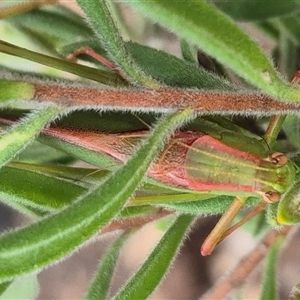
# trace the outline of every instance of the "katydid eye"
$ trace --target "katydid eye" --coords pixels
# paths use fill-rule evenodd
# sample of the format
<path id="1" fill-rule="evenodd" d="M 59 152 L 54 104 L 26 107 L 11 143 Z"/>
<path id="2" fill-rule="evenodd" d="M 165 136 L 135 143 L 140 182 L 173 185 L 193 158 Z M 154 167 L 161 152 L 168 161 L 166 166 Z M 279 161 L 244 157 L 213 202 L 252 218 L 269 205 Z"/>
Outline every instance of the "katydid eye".
<path id="1" fill-rule="evenodd" d="M 272 162 L 277 165 L 280 166 L 286 165 L 288 161 L 288 159 L 285 154 L 278 152 L 273 153 L 270 157 Z"/>
<path id="2" fill-rule="evenodd" d="M 279 201 L 281 196 L 282 195 L 278 192 L 273 191 L 269 191 L 264 194 L 264 200 L 269 203 L 274 203 Z"/>

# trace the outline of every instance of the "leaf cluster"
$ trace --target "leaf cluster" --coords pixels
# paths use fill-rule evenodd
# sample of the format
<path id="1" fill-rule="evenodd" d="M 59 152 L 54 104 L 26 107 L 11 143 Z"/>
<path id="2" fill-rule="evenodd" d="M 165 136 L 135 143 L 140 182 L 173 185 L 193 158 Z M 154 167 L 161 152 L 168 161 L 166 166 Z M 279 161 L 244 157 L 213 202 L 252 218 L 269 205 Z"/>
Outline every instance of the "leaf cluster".
<path id="1" fill-rule="evenodd" d="M 123 230 L 105 255 L 86 295 L 86 299 L 147 299 L 160 284 L 178 253 L 197 216 L 223 213 L 230 205 L 238 192 L 222 193 L 214 191 L 198 192 L 178 186 L 170 186 L 147 177 L 147 170 L 158 157 L 174 133 L 180 131 L 199 131 L 212 136 L 235 148 L 265 158 L 270 152 L 279 151 L 288 154 L 299 169 L 299 115 L 300 88 L 289 80 L 298 67 L 300 1 L 217 1 L 191 0 L 170 2 L 166 0 L 123 1 L 123 4 L 145 17 L 140 21 L 145 30 L 140 34 L 133 30 L 125 19 L 118 1 L 103 0 L 76 0 L 84 16 L 53 1 L 21 1 L 15 6 L 0 4 L 1 27 L 12 29 L 25 41 L 25 45 L 0 39 L 0 53 L 25 60 L 29 67 L 24 71 L 3 66 L 0 56 L 0 129 L 0 193 L 2 202 L 31 217 L 31 224 L 3 233 L 0 237 L 0 292 L 4 298 L 22 276 L 38 272 L 70 255 L 90 239 L 117 229 Z M 163 236 L 135 273 L 115 295 L 111 295 L 110 287 L 121 249 L 139 227 L 145 224 L 163 217 L 167 222 L 162 228 Z M 267 221 L 260 219 L 253 223 L 252 232 L 264 232 L 270 225 L 299 223 L 299 171 L 280 203 L 267 206 Z M 277 234 L 268 245 L 270 249 L 265 270 L 261 299 L 276 298 L 276 260 L 287 232 Z M 106 136 L 143 131 L 125 163 L 102 150 Z M 172 32 L 181 51 L 180 57 L 147 46 L 147 35 L 164 32 L 166 28 Z M 268 56 L 256 42 L 237 25 L 237 21 L 250 23 L 275 45 Z M 46 66 L 42 72 L 30 72 L 31 62 Z M 74 167 L 69 164 L 78 160 L 88 163 L 94 168 Z M 257 197 L 249 197 L 244 206 L 255 206 L 262 200 Z M 37 285 L 32 274 L 32 285 Z M 125 36 L 136 40 L 130 42 Z"/>

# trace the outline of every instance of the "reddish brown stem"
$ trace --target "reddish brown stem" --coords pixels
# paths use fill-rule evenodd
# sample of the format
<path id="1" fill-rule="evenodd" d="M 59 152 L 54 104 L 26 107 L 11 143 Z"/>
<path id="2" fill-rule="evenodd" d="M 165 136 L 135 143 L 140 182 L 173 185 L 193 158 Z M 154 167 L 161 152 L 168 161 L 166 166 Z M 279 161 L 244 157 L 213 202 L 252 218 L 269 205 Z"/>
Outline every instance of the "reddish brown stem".
<path id="1" fill-rule="evenodd" d="M 213 288 L 201 298 L 201 300 L 222 299 L 234 289 L 242 285 L 245 281 L 248 276 L 263 259 L 268 252 L 268 251 L 279 235 L 286 236 L 292 229 L 292 227 L 284 226 L 280 231 L 272 230 L 268 232 L 261 242 L 257 245 L 255 249 L 250 252 L 250 254 L 243 258 L 238 264 L 236 268 L 225 277 L 215 284 Z"/>
<path id="2" fill-rule="evenodd" d="M 55 103 L 76 107 L 81 106 L 85 107 L 90 106 L 101 109 L 116 109 L 140 111 L 150 111 L 163 112 L 190 107 L 198 113 L 206 113 L 211 112 L 225 114 L 244 112 L 242 114 L 254 114 L 265 115 L 289 113 L 292 111 L 298 111 L 297 106 L 277 101 L 264 94 L 258 93 L 239 93 L 214 91 L 180 90 L 173 88 L 165 88 L 157 90 L 119 89 L 102 89 L 70 86 L 65 86 L 53 84 L 34 83 L 36 90 L 34 100 L 45 102 L 49 101 Z"/>

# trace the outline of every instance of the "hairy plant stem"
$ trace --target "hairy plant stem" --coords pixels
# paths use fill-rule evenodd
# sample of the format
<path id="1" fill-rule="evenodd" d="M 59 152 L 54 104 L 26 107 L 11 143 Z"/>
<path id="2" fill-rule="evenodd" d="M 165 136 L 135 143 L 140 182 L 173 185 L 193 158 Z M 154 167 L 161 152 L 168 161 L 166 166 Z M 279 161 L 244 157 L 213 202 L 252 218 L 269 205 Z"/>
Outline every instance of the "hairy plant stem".
<path id="1" fill-rule="evenodd" d="M 220 91 L 206 91 L 189 89 L 162 88 L 157 90 L 145 89 L 102 89 L 86 87 L 53 84 L 33 83 L 35 90 L 35 94 L 32 100 L 42 102 L 49 102 L 61 104 L 69 107 L 80 108 L 86 107 L 104 110 L 148 111 L 163 112 L 171 112 L 175 110 L 189 107 L 199 114 L 209 114 L 213 113 L 222 114 L 235 114 L 264 116 L 292 113 L 290 112 L 299 113 L 299 106 L 277 101 L 266 95 L 261 93 L 247 92 L 236 93 Z"/>
<path id="2" fill-rule="evenodd" d="M 226 297 L 233 289 L 238 287 L 242 285 L 245 281 L 248 276 L 264 258 L 268 253 L 269 248 L 271 247 L 276 240 L 278 236 L 287 236 L 291 231 L 293 227 L 287 226 L 283 226 L 279 231 L 273 230 L 269 231 L 257 246 L 245 257 L 240 261 L 234 270 L 217 282 L 213 288 L 201 298 L 201 300 L 222 299 Z"/>

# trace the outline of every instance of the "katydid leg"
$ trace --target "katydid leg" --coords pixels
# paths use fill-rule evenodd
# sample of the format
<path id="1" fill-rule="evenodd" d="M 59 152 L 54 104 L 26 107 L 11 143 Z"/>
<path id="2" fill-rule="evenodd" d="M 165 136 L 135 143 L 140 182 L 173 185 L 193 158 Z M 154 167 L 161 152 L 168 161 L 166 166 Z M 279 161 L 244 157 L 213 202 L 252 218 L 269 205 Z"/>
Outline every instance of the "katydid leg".
<path id="1" fill-rule="evenodd" d="M 219 241 L 218 243 L 222 242 L 225 238 L 229 236 L 230 234 L 243 225 L 253 217 L 262 211 L 265 210 L 266 206 L 266 202 L 261 202 L 252 210 L 241 220 L 225 231 L 222 237 Z"/>
<path id="2" fill-rule="evenodd" d="M 224 233 L 232 221 L 246 201 L 247 197 L 236 197 L 228 209 L 222 216 L 214 228 L 209 235 L 205 240 L 201 247 L 201 255 L 205 256 L 210 255 L 216 246 L 220 241 L 223 237 Z"/>

